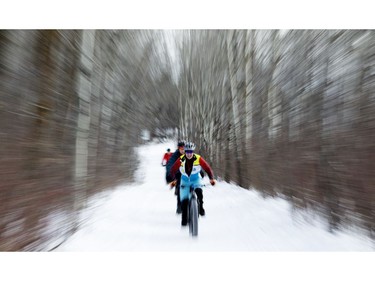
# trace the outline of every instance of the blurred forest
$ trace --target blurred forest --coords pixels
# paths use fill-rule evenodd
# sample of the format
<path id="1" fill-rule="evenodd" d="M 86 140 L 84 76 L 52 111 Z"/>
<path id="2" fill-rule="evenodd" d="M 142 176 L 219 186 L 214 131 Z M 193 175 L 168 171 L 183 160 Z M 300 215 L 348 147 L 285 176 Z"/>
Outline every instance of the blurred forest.
<path id="1" fill-rule="evenodd" d="M 0 30 L 0 251 L 46 251 L 54 248 L 80 226 L 80 210 L 86 207 L 90 197 L 123 182 L 131 182 L 138 162 L 135 148 L 144 142 L 143 133 L 149 131 L 152 139 L 170 137 L 193 140 L 197 145 L 198 150 L 211 164 L 217 176 L 227 181 L 232 181 L 244 188 L 258 190 L 265 196 L 278 196 L 286 199 L 297 209 L 313 211 L 326 219 L 331 232 L 344 228 L 357 228 L 375 240 L 375 32 L 371 30 Z"/>

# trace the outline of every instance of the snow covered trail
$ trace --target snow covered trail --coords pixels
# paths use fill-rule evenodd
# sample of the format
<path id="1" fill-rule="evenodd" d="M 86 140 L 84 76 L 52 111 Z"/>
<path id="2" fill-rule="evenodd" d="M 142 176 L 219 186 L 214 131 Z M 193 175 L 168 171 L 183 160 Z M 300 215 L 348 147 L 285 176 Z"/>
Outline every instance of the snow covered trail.
<path id="1" fill-rule="evenodd" d="M 165 182 L 165 168 L 161 166 L 162 157 L 168 147 L 175 151 L 175 143 L 170 142 L 162 144 L 152 144 L 141 146 L 138 150 L 140 162 L 140 168 L 137 172 L 137 184 L 119 186 L 104 198 L 95 199 L 92 203 L 93 207 L 85 211 L 89 219 L 83 227 L 55 251 L 195 251 L 374 251 L 372 241 L 359 234 L 351 233 L 332 234 L 326 231 L 323 223 L 316 219 L 310 224 L 292 217 L 291 206 L 283 199 L 265 199 L 256 192 L 243 189 L 235 185 L 222 182 L 213 187 L 208 184 L 204 191 L 204 197 L 206 216 L 199 218 L 199 234 L 198 238 L 192 238 L 187 227 L 180 227 L 180 215 L 175 214 L 176 206 L 176 197 L 173 190 L 169 189 Z"/>

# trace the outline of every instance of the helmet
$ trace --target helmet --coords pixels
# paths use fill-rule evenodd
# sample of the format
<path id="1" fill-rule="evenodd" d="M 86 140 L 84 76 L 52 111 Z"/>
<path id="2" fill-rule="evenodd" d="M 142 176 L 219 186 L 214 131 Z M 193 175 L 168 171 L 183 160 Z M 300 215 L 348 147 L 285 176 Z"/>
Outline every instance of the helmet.
<path id="1" fill-rule="evenodd" d="M 180 147 L 185 146 L 185 141 L 183 140 L 179 140 L 178 143 L 178 145 L 176 146 Z"/>
<path id="2" fill-rule="evenodd" d="M 192 142 L 186 142 L 185 145 L 185 151 L 188 150 L 195 150 L 195 146 L 196 147 L 194 143 Z"/>
<path id="3" fill-rule="evenodd" d="M 168 147 L 167 152 L 170 152 L 170 148 L 169 149 Z"/>

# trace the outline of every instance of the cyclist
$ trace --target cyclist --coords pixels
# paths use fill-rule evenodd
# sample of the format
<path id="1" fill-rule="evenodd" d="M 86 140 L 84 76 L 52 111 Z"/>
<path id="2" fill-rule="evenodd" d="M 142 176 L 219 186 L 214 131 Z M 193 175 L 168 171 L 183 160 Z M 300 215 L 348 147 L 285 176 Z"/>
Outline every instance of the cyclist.
<path id="1" fill-rule="evenodd" d="M 185 145 L 185 153 L 180 158 L 175 161 L 170 171 L 170 175 L 172 179 L 178 171 L 181 173 L 180 194 L 181 207 L 182 211 L 182 216 L 181 225 L 183 226 L 187 225 L 188 202 L 189 202 L 190 187 L 193 187 L 197 195 L 198 207 L 199 214 L 204 217 L 205 211 L 203 207 L 203 192 L 201 186 L 201 178 L 199 175 L 202 169 L 207 173 L 210 180 L 210 185 L 215 185 L 216 181 L 214 179 L 213 171 L 207 162 L 198 154 L 194 154 L 195 144 L 191 142 L 187 142 Z M 170 184 L 173 185 L 174 181 Z"/>
<path id="2" fill-rule="evenodd" d="M 172 155 L 172 153 L 169 148 L 168 148 L 166 153 L 164 155 L 162 161 L 162 166 L 166 166 L 166 165 L 168 161 Z"/>
<path id="3" fill-rule="evenodd" d="M 185 141 L 182 140 L 178 141 L 178 142 L 176 151 L 173 154 L 168 161 L 166 165 L 166 180 L 168 184 L 172 182 L 174 180 L 169 176 L 170 170 L 175 161 L 180 158 L 180 156 L 184 154 L 184 149 Z M 181 212 L 181 205 L 179 191 L 181 174 L 178 171 L 175 176 L 176 180 L 175 185 L 175 194 L 177 197 L 177 206 L 176 213 L 180 214 Z"/>

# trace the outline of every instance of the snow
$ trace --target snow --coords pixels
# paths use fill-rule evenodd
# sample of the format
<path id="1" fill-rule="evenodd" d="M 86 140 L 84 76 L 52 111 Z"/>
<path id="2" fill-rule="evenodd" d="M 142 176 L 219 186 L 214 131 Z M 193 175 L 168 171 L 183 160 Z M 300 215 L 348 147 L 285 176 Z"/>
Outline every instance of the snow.
<path id="1" fill-rule="evenodd" d="M 264 198 L 256 192 L 242 189 L 234 184 L 219 182 L 216 186 L 204 188 L 206 216 L 199 219 L 199 235 L 196 239 L 189 235 L 188 229 L 180 227 L 180 216 L 175 213 L 176 197 L 166 184 L 164 178 L 165 169 L 160 164 L 166 148 L 174 148 L 174 143 L 144 145 L 138 149 L 142 165 L 137 172 L 137 183 L 129 185 L 120 185 L 115 190 L 98 194 L 91 199 L 86 210 L 81 215 L 82 227 L 61 246 L 52 252 L 16 253 L 0 253 L 3 280 L 36 280 L 41 281 L 92 280 L 147 280 L 180 281 L 191 280 L 193 273 L 196 280 L 278 280 L 302 280 L 306 281 L 327 280 L 374 280 L 373 268 L 374 250 L 370 240 L 355 232 L 333 234 L 326 231 L 326 225 L 316 217 L 306 214 L 297 214 L 285 200 L 279 199 Z M 63 219 L 64 213 L 58 214 L 59 220 L 53 222 L 55 226 Z"/>
<path id="2" fill-rule="evenodd" d="M 176 200 L 174 193 L 165 182 L 165 168 L 161 166 L 162 158 L 167 148 L 176 147 L 173 142 L 158 144 L 149 144 L 137 148 L 141 162 L 136 177 L 136 183 L 121 185 L 112 190 L 98 194 L 91 199 L 86 210 L 81 213 L 82 226 L 77 232 L 51 253 L 0 253 L 3 280 L 36 280 L 40 281 L 93 280 L 147 280 L 180 281 L 191 280 L 191 270 L 195 275 L 197 280 L 299 280 L 309 281 L 324 280 L 374 280 L 373 266 L 374 256 L 374 243 L 360 233 L 350 232 L 328 233 L 326 224 L 315 215 L 304 213 L 296 213 L 287 201 L 280 198 L 264 198 L 256 191 L 243 189 L 234 184 L 220 181 L 213 187 L 208 185 L 204 190 L 204 197 L 206 216 L 199 219 L 199 235 L 196 239 L 189 235 L 189 229 L 180 227 L 180 215 L 175 214 Z M 55 213 L 47 219 L 54 228 L 64 219 L 64 213 Z"/>
<path id="3" fill-rule="evenodd" d="M 307 214 L 296 215 L 289 203 L 282 199 L 264 198 L 256 191 L 243 189 L 233 184 L 220 181 L 213 187 L 209 185 L 207 178 L 203 179 L 207 184 L 204 190 L 204 202 L 207 216 L 199 218 L 199 237 L 190 237 L 188 228 L 180 225 L 181 216 L 175 213 L 176 207 L 176 197 L 165 181 L 165 168 L 161 166 L 161 160 L 166 149 L 175 147 L 174 142 L 156 143 L 141 146 L 138 151 L 141 162 L 136 176 L 137 180 L 136 184 L 118 186 L 115 190 L 101 196 L 96 196 L 90 203 L 90 208 L 83 215 L 86 221 L 83 227 L 55 251 L 62 252 L 157 252 L 226 252 L 230 251 L 241 252 L 267 251 L 271 252 L 282 251 L 349 251 L 370 252 L 375 249 L 372 241 L 359 233 L 340 232 L 335 234 L 328 232 L 325 224 L 315 216 L 306 220 L 302 218 Z"/>

